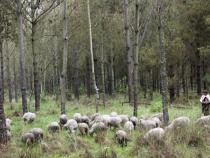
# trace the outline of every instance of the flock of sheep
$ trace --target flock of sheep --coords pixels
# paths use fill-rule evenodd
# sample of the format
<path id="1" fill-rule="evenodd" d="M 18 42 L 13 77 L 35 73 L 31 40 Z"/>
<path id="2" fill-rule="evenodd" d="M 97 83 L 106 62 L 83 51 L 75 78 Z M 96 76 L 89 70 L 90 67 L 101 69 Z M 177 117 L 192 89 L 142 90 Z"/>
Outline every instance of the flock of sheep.
<path id="1" fill-rule="evenodd" d="M 173 130 L 178 127 L 180 128 L 185 127 L 191 123 L 190 119 L 187 117 L 179 117 L 173 120 L 167 127 L 163 128 L 163 115 L 160 113 L 148 118 L 138 118 L 133 116 L 128 118 L 128 115 L 119 115 L 115 112 L 113 112 L 109 115 L 104 115 L 97 113 L 90 116 L 82 115 L 76 112 L 70 120 L 66 115 L 61 115 L 58 122 L 51 122 L 48 126 L 48 131 L 51 133 L 59 132 L 59 130 L 67 129 L 71 133 L 76 134 L 78 130 L 81 135 L 88 135 L 93 136 L 100 132 L 105 132 L 109 129 L 116 129 L 115 138 L 116 142 L 123 146 L 127 146 L 128 137 L 128 133 L 129 134 L 138 127 L 147 131 L 143 138 L 147 142 L 154 140 L 161 140 L 167 131 Z M 22 136 L 22 143 L 32 144 L 39 141 L 39 140 L 43 139 L 44 134 L 43 129 L 39 128 L 34 128 L 29 131 L 24 133 Z M 195 123 L 201 125 L 206 128 L 210 128 L 210 115 L 208 116 L 204 116 L 200 118 Z M 36 118 L 36 114 L 28 112 L 23 115 L 23 119 L 25 123 L 32 123 Z M 6 120 L 6 124 L 8 137 L 11 137 L 10 128 L 11 130 L 11 120 L 7 118 Z"/>

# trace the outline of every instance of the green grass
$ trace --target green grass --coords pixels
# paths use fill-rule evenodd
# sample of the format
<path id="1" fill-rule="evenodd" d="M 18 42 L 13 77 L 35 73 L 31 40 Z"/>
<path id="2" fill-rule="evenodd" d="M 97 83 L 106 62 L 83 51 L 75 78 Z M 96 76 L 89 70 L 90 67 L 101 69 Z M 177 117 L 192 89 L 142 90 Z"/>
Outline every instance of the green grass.
<path id="1" fill-rule="evenodd" d="M 13 106 L 13 110 L 11 110 L 9 104 L 5 102 L 5 112 L 7 117 L 11 118 L 13 122 L 11 131 L 12 133 L 12 138 L 5 151 L 0 151 L 0 157 L 5 158 L 21 157 L 42 158 L 76 158 L 81 157 L 88 158 L 88 152 L 93 157 L 100 157 L 101 154 L 108 155 L 112 155 L 116 153 L 118 158 L 151 157 L 151 150 L 147 147 L 141 147 L 138 154 L 134 154 L 136 146 L 138 143 L 138 139 L 144 132 L 137 130 L 130 135 L 130 140 L 126 148 L 121 148 L 114 140 L 114 131 L 109 131 L 99 143 L 96 143 L 94 137 L 77 135 L 76 137 L 71 135 L 66 131 L 61 131 L 57 134 L 52 135 L 47 132 L 47 125 L 53 121 L 58 121 L 60 114 L 60 110 L 59 103 L 55 102 L 50 96 L 43 96 L 41 103 L 41 111 L 37 113 L 37 119 L 31 124 L 26 124 L 26 126 L 21 118 L 13 116 L 13 112 L 16 111 L 21 112 L 21 103 L 15 104 Z M 66 109 L 68 117 L 72 117 L 74 113 L 78 112 L 87 115 L 95 113 L 95 103 L 94 98 L 89 99 L 82 95 L 80 101 L 73 101 L 67 102 Z M 100 106 L 100 113 L 105 114 L 109 114 L 114 111 L 120 114 L 125 114 L 132 116 L 133 111 L 132 107 L 126 104 L 122 105 L 125 100 L 122 96 L 117 96 L 114 98 L 108 98 L 106 107 Z M 187 116 L 194 120 L 195 120 L 201 116 L 200 105 L 196 101 L 192 101 L 192 103 L 186 103 L 185 108 L 175 108 L 173 104 L 169 108 L 170 121 L 179 116 Z M 28 147 L 21 143 L 20 139 L 22 134 L 34 127 L 38 127 L 44 129 L 44 140 L 40 143 L 36 144 L 32 147 Z M 173 147 L 176 151 L 179 158 L 190 158 L 194 154 L 196 154 L 201 151 L 206 157 L 210 155 L 209 148 L 203 146 L 195 148 L 196 147 L 190 147 L 185 144 L 177 144 Z M 161 97 L 156 95 L 153 101 L 148 105 L 139 105 L 138 116 L 150 116 L 161 111 Z M 33 102 L 29 102 L 29 107 L 30 111 L 34 112 Z"/>

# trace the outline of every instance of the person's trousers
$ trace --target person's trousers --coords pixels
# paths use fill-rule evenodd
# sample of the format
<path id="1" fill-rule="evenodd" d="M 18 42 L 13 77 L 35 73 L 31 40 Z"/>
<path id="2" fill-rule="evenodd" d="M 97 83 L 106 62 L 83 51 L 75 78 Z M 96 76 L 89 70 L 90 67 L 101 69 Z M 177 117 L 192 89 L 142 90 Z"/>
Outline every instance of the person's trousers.
<path id="1" fill-rule="evenodd" d="M 210 104 L 202 104 L 202 112 L 204 115 L 205 116 L 209 115 L 209 110 Z"/>

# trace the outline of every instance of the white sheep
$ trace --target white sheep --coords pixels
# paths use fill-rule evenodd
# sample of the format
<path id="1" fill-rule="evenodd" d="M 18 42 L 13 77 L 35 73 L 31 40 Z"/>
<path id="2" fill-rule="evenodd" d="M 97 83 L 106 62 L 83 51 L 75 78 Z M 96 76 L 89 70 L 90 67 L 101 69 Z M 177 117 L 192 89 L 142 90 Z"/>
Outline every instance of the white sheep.
<path id="1" fill-rule="evenodd" d="M 131 121 L 127 121 L 124 125 L 124 128 L 125 130 L 130 132 L 134 130 L 134 126 L 132 122 Z"/>
<path id="2" fill-rule="evenodd" d="M 113 116 L 113 118 L 112 116 L 109 124 L 110 128 L 112 127 L 117 128 L 119 128 L 121 126 L 122 120 L 119 116 Z"/>
<path id="3" fill-rule="evenodd" d="M 210 125 L 210 115 L 206 116 L 203 116 L 196 121 L 197 124 L 206 126 Z"/>
<path id="4" fill-rule="evenodd" d="M 6 123 L 6 128 L 7 130 L 11 130 L 11 126 L 12 120 L 8 118 L 7 117 L 5 121 Z"/>
<path id="5" fill-rule="evenodd" d="M 162 124 L 161 120 L 157 117 L 153 117 L 149 119 L 153 121 L 156 123 L 156 127 L 161 127 L 162 125 Z"/>
<path id="6" fill-rule="evenodd" d="M 73 116 L 73 119 L 77 121 L 78 122 L 80 122 L 82 117 L 83 116 L 79 113 L 75 113 Z"/>
<path id="7" fill-rule="evenodd" d="M 33 133 L 34 135 L 35 141 L 37 141 L 41 139 L 43 139 L 43 134 L 44 136 L 43 132 L 44 133 L 42 129 L 40 128 L 34 128 L 30 130 L 29 133 Z"/>
<path id="8" fill-rule="evenodd" d="M 133 123 L 134 127 L 135 130 L 138 123 L 139 122 L 137 117 L 133 116 L 132 117 L 131 116 L 129 120 Z"/>
<path id="9" fill-rule="evenodd" d="M 117 112 L 111 112 L 110 116 L 115 117 L 118 115 Z"/>
<path id="10" fill-rule="evenodd" d="M 48 126 L 48 131 L 54 133 L 59 131 L 59 126 L 58 122 L 51 122 Z"/>
<path id="11" fill-rule="evenodd" d="M 163 136 L 164 138 L 165 133 L 164 129 L 157 127 L 159 128 L 155 128 L 150 130 L 145 134 L 143 138 L 147 143 L 155 141 L 159 141 L 162 140 Z"/>
<path id="12" fill-rule="evenodd" d="M 121 119 L 122 120 L 122 124 L 125 124 L 128 120 L 129 122 L 129 118 L 128 115 L 118 115 Z"/>
<path id="13" fill-rule="evenodd" d="M 30 123 L 34 121 L 36 117 L 36 114 L 31 112 L 26 112 L 23 116 L 24 123 L 25 122 Z"/>
<path id="14" fill-rule="evenodd" d="M 175 119 L 171 122 L 171 124 L 166 127 L 166 130 L 173 130 L 179 128 L 186 128 L 190 123 L 190 119 L 188 117 L 182 116 L 183 117 L 179 117 Z"/>
<path id="15" fill-rule="evenodd" d="M 160 121 L 163 121 L 163 113 L 158 113 L 154 115 L 151 117 L 155 117 L 159 118 Z"/>
<path id="16" fill-rule="evenodd" d="M 127 146 L 128 136 L 126 132 L 122 130 L 118 130 L 115 135 L 115 138 L 116 140 L 122 147 Z"/>
<path id="17" fill-rule="evenodd" d="M 139 123 L 141 128 L 148 130 L 152 129 L 157 127 L 157 125 L 155 121 L 151 120 L 147 119 L 149 120 L 140 119 Z"/>
<path id="18" fill-rule="evenodd" d="M 65 123 L 64 128 L 69 129 L 69 130 L 71 133 L 75 133 L 76 129 L 77 131 L 78 124 L 76 120 L 72 119 L 68 120 L 66 124 Z"/>
<path id="19" fill-rule="evenodd" d="M 83 135 L 87 135 L 89 132 L 89 128 L 88 124 L 84 123 L 79 123 L 78 126 L 79 130 L 82 136 Z"/>
<path id="20" fill-rule="evenodd" d="M 35 142 L 35 138 L 33 133 L 32 133 L 26 132 L 28 133 L 24 133 L 21 138 L 22 142 L 28 144 L 33 144 Z"/>
<path id="21" fill-rule="evenodd" d="M 90 135 L 92 135 L 96 133 L 105 131 L 106 133 L 107 129 L 107 126 L 102 122 L 97 122 L 95 123 L 94 123 L 89 131 Z"/>

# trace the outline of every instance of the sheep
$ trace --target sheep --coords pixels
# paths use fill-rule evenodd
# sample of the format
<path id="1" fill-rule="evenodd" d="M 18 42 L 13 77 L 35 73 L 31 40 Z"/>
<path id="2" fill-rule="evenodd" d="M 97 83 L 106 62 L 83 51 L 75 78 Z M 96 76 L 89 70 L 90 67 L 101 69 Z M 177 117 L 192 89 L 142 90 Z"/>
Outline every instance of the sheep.
<path id="1" fill-rule="evenodd" d="M 11 127 L 12 120 L 8 118 L 7 117 L 5 121 L 6 123 L 6 129 L 10 131 Z"/>
<path id="2" fill-rule="evenodd" d="M 152 120 L 148 120 L 140 119 L 140 123 L 139 121 L 140 125 L 141 128 L 149 130 L 153 128 L 156 128 L 157 126 L 156 122 Z"/>
<path id="3" fill-rule="evenodd" d="M 115 135 L 115 139 L 117 142 L 117 143 L 121 145 L 121 147 L 127 146 L 128 137 L 126 132 L 122 130 L 118 130 Z"/>
<path id="4" fill-rule="evenodd" d="M 21 138 L 22 142 L 28 144 L 33 144 L 35 142 L 35 138 L 33 133 L 32 133 L 26 132 L 28 133 L 24 133 Z"/>
<path id="5" fill-rule="evenodd" d="M 92 121 L 96 120 L 94 119 L 100 115 L 101 114 L 97 113 L 94 113 L 94 114 L 90 116 L 90 120 Z"/>
<path id="6" fill-rule="evenodd" d="M 88 135 L 89 131 L 89 127 L 88 124 L 84 123 L 79 123 L 78 126 L 79 130 L 82 136 L 83 135 Z"/>
<path id="7" fill-rule="evenodd" d="M 48 126 L 48 131 L 52 133 L 58 132 L 59 130 L 59 126 L 58 122 L 51 122 Z"/>
<path id="8" fill-rule="evenodd" d="M 79 122 L 80 123 L 85 123 L 89 125 L 90 124 L 90 120 L 88 116 L 84 115 L 86 116 L 82 116 Z"/>
<path id="9" fill-rule="evenodd" d="M 121 118 L 122 122 L 123 126 L 128 120 L 129 122 L 129 119 L 127 115 L 117 115 Z"/>
<path id="10" fill-rule="evenodd" d="M 89 131 L 89 133 L 91 136 L 95 133 L 102 132 L 103 131 L 107 131 L 107 126 L 102 122 L 97 122 L 95 123 L 94 123 Z"/>
<path id="11" fill-rule="evenodd" d="M 158 113 L 154 115 L 153 114 L 152 118 L 155 117 L 159 118 L 160 121 L 163 121 L 163 113 Z"/>
<path id="12" fill-rule="evenodd" d="M 43 130 L 40 128 L 34 128 L 32 129 L 28 132 L 34 134 L 34 138 L 36 142 L 37 141 L 41 139 L 43 139 Z"/>
<path id="13" fill-rule="evenodd" d="M 133 123 L 134 127 L 135 130 L 138 123 L 138 118 L 134 116 L 132 116 L 132 118 L 131 116 L 129 120 Z"/>
<path id="14" fill-rule="evenodd" d="M 196 124 L 201 125 L 207 126 L 210 125 L 210 115 L 206 116 L 203 116 L 196 121 Z"/>
<path id="15" fill-rule="evenodd" d="M 179 117 L 173 120 L 170 125 L 169 124 L 166 128 L 167 132 L 168 130 L 172 130 L 180 128 L 186 128 L 190 123 L 190 119 L 188 117 L 182 116 L 184 117 Z"/>
<path id="16" fill-rule="evenodd" d="M 24 114 L 23 117 L 24 122 L 31 123 L 35 120 L 36 116 L 36 114 L 31 112 L 28 112 Z"/>
<path id="17" fill-rule="evenodd" d="M 111 117 L 110 123 L 108 124 L 110 127 L 111 129 L 111 127 L 118 128 L 121 126 L 122 119 L 118 116 L 113 116 L 115 117 Z"/>
<path id="18" fill-rule="evenodd" d="M 111 112 L 110 116 L 112 117 L 116 117 L 118 115 L 117 112 Z"/>
<path id="19" fill-rule="evenodd" d="M 162 125 L 162 123 L 158 117 L 153 117 L 149 119 L 153 121 L 156 123 L 156 127 L 161 127 Z"/>
<path id="20" fill-rule="evenodd" d="M 78 124 L 81 120 L 82 116 L 80 113 L 76 113 L 73 115 L 73 119 L 77 121 Z"/>
<path id="21" fill-rule="evenodd" d="M 127 121 L 124 125 L 124 128 L 125 130 L 130 132 L 134 130 L 134 126 L 132 122 L 131 121 Z"/>
<path id="22" fill-rule="evenodd" d="M 76 120 L 72 119 L 68 120 L 66 124 L 64 126 L 65 129 L 69 129 L 70 132 L 73 133 L 77 130 L 78 124 Z"/>
<path id="23" fill-rule="evenodd" d="M 65 125 L 67 123 L 68 119 L 66 115 L 64 114 L 63 113 L 60 117 L 60 122 L 59 122 L 61 126 Z"/>
<path id="24" fill-rule="evenodd" d="M 165 133 L 164 129 L 157 127 L 159 128 L 155 128 L 150 130 L 144 135 L 143 139 L 148 143 L 155 141 L 161 141 L 165 134 Z"/>

